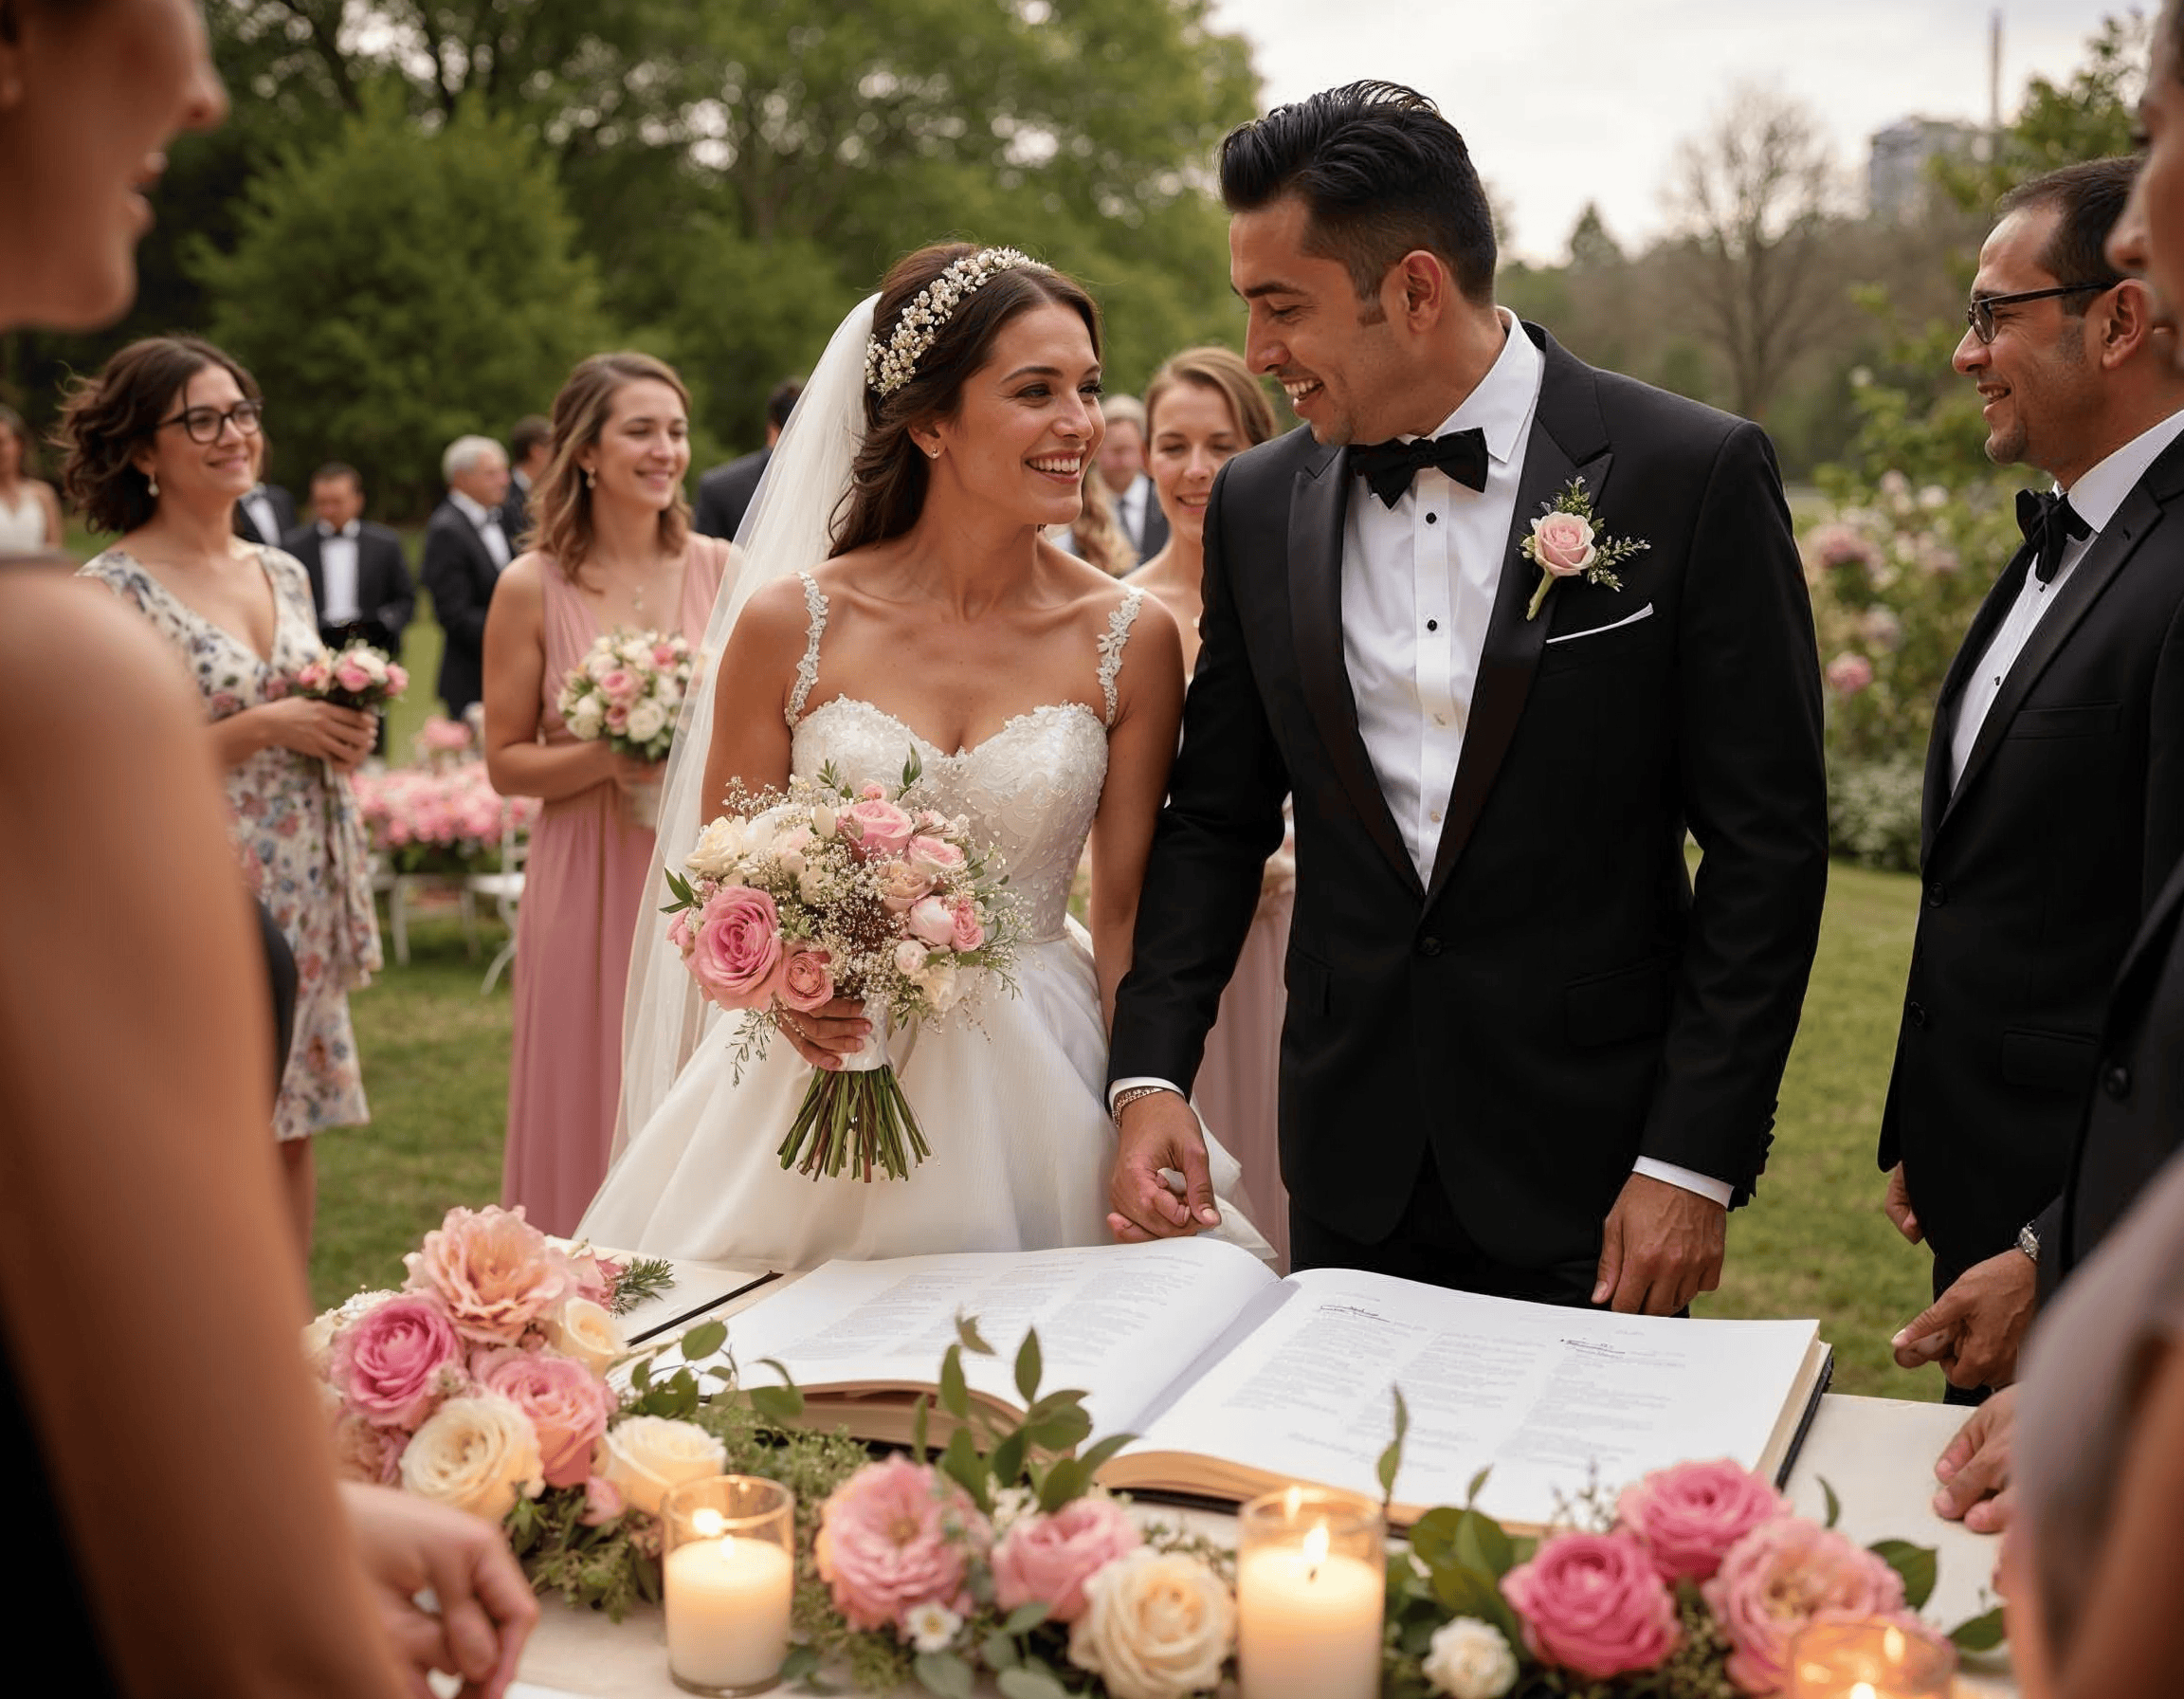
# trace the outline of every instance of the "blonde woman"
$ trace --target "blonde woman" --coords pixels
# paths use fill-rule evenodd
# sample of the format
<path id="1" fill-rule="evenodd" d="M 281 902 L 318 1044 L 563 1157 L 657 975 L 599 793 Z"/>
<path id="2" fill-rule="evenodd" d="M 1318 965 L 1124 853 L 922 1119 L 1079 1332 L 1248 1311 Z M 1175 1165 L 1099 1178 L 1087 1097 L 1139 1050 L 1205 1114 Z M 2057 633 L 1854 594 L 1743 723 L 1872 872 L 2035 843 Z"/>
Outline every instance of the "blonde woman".
<path id="1" fill-rule="evenodd" d="M 485 745 L 490 778 L 501 794 L 539 796 L 547 805 L 532 837 L 519 930 L 503 1199 L 549 1233 L 570 1233 L 606 1172 L 618 1104 L 624 997 L 631 944 L 654 850 L 654 832 L 630 799 L 661 771 L 615 752 L 605 740 L 576 740 L 555 706 L 564 681 L 602 632 L 620 628 L 701 638 L 728 559 L 728 544 L 692 533 L 682 487 L 689 462 L 687 393 L 673 369 L 645 354 L 597 355 L 577 365 L 554 403 L 552 456 L 529 501 L 534 532 L 496 586 L 483 635 Z"/>

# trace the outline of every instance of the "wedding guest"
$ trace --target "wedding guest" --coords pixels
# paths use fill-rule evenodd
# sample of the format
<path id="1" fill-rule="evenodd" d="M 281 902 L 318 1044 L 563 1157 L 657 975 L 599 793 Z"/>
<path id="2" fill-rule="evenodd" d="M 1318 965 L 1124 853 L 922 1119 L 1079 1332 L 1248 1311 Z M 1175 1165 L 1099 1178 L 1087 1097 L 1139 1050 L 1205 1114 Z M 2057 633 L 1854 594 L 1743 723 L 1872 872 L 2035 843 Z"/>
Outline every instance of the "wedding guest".
<path id="1" fill-rule="evenodd" d="M 366 500 L 360 474 L 353 467 L 336 461 L 318 469 L 309 487 L 314 521 L 288 533 L 282 545 L 303 565 L 316 609 L 320 638 L 328 648 L 337 649 L 354 640 L 368 643 L 398 660 L 403 637 L 414 608 L 415 591 L 399 535 L 390 527 L 363 519 Z"/>
<path id="2" fill-rule="evenodd" d="M 255 480 L 234 508 L 233 532 L 246 541 L 276 548 L 298 526 L 298 514 L 292 495 L 282 486 Z M 254 465 L 262 468 L 265 444 L 261 437 L 253 448 Z"/>
<path id="3" fill-rule="evenodd" d="M 563 684 L 602 632 L 618 629 L 701 638 L 728 559 L 728 544 L 692 533 L 682 485 L 688 463 L 688 394 L 674 370 L 646 355 L 624 353 L 589 357 L 573 372 L 553 406 L 555 451 L 535 495 L 536 545 L 504 575 L 484 631 L 485 756 L 492 783 L 501 794 L 539 796 L 547 805 L 532 834 L 519 927 L 503 1199 L 550 1233 L 572 1233 L 606 1171 L 619 1102 L 623 1012 L 629 955 L 655 848 L 649 810 L 663 768 L 616 753 L 607 740 L 576 740 L 555 705 Z"/>
<path id="4" fill-rule="evenodd" d="M 223 769 L 238 845 L 249 875 L 295 955 L 299 978 L 296 1039 L 273 1115 L 298 1241 L 307 1251 L 316 1199 L 312 1136 L 325 1128 L 369 1120 L 346 996 L 381 964 L 365 838 L 346 774 L 372 749 L 374 716 L 284 693 L 289 677 L 319 651 L 318 629 L 303 568 L 287 553 L 244 540 L 233 531 L 233 507 L 251 482 L 263 411 L 254 379 L 226 354 L 195 338 L 154 338 L 126 346 L 69 396 L 60 431 L 68 448 L 63 484 L 90 526 L 120 539 L 82 569 L 140 612 L 189 666 L 204 702 L 208 742 Z"/>
<path id="5" fill-rule="evenodd" d="M 511 429 L 508 448 L 510 462 L 510 485 L 501 504 L 500 519 L 504 535 L 512 548 L 521 549 L 530 527 L 529 498 L 551 455 L 552 421 L 541 415 L 524 415 Z"/>
<path id="6" fill-rule="evenodd" d="M 1186 675 L 1196 666 L 1204 570 L 1204 521 L 1214 476 L 1228 459 L 1276 434 L 1275 417 L 1267 397 L 1240 356 L 1223 347 L 1201 347 L 1180 353 L 1162 365 L 1148 386 L 1142 411 L 1148 427 L 1150 479 L 1161 519 L 1162 547 L 1125 580 L 1160 599 L 1181 628 Z M 1294 889 L 1294 858 L 1286 849 L 1269 861 L 1252 927 L 1224 996 L 1192 1091 L 1193 1105 L 1243 1166 L 1245 1204 L 1286 1268 L 1288 1202 L 1280 1171 L 1277 1104 L 1280 1035 L 1286 1003 L 1283 978 Z"/>
<path id="7" fill-rule="evenodd" d="M 2019 497 L 2027 539 L 1982 606 L 1942 686 L 1928 754 L 1921 859 L 1924 892 L 1880 1147 L 1888 1213 L 1907 1239 L 1932 1245 L 1936 1302 L 1895 1337 L 1900 1364 L 1941 1363 L 1952 1401 L 1975 1402 L 2010 1379 L 2033 1307 L 2038 1260 L 2057 1242 L 2064 1181 L 2089 1089 L 2119 1087 L 2099 1067 L 2102 1016 L 2127 946 L 2184 846 L 2184 382 L 2146 286 L 2111 266 L 2103 247 L 2128 195 L 2137 162 L 2114 158 L 2064 168 L 2011 191 L 1983 249 L 1956 365 L 1984 397 L 1990 459 L 2046 472 L 2054 493 Z"/>
<path id="8" fill-rule="evenodd" d="M 1079 519 L 1072 525 L 1052 527 L 1048 539 L 1073 555 L 1119 578 L 1137 565 L 1137 557 L 1116 518 L 1114 500 L 1094 462 L 1086 462 L 1083 476 L 1083 503 Z"/>
<path id="9" fill-rule="evenodd" d="M 337 1502 L 317 1404 L 296 1349 L 300 1281 L 264 1143 L 274 1050 L 262 967 L 236 884 L 199 703 L 160 639 L 103 591 L 20 559 L 0 575 L 0 712 L 22 723 L 64 696 L 78 704 L 66 720 L 0 748 L 0 793 L 47 830 L 0 834 L 0 1124 L 8 1128 L 9 1183 L 0 1193 L 0 1443 L 15 1463 L 14 1532 L 33 1560 L 12 1573 L 0 1620 L 75 1692 L 391 1699 L 412 1689 L 382 1629 L 395 1629 L 410 1669 L 459 1672 L 487 1696 L 504 1691 L 537 1608 L 496 1529 L 381 1489 L 347 1489 Z M 215 124 L 227 104 L 191 0 L 0 0 L 0 334 L 27 324 L 91 331 L 125 310 L 135 288 L 132 254 L 161 147 L 177 132 Z M 125 1339 L 134 1380 L 156 1398 L 91 1396 L 114 1377 L 114 1341 Z M 144 820 L 157 821 L 157 877 L 145 878 Z M 428 1579 L 442 1615 L 428 1617 L 413 1602 Z M 127 940 L 125 951 L 84 947 L 85 936 Z M 64 1267 L 68 1302 L 52 1302 L 54 1270 Z"/>
<path id="10" fill-rule="evenodd" d="M 1151 396 L 1149 388 L 1146 402 L 1122 394 L 1102 396 L 1101 406 L 1106 430 L 1097 456 L 1101 476 L 1113 498 L 1117 523 L 1138 561 L 1148 560 L 1166 543 L 1170 521 L 1153 492 L 1153 481 L 1148 474 L 1149 412 Z"/>
<path id="11" fill-rule="evenodd" d="M 35 477 L 36 462 L 30 435 L 21 416 L 11 409 L 0 405 L 0 556 L 39 553 L 61 548 L 64 530 L 59 502 L 51 486 Z"/>
<path id="12" fill-rule="evenodd" d="M 441 467 L 449 492 L 428 521 L 419 575 L 432 598 L 434 616 L 444 631 L 445 644 L 437 687 L 450 718 L 460 720 L 482 696 L 483 633 L 497 581 L 514 555 L 500 514 L 511 483 L 507 459 L 500 445 L 489 438 L 473 435 L 457 438 L 445 451 Z"/>
<path id="13" fill-rule="evenodd" d="M 701 478 L 694 528 L 700 534 L 732 540 L 739 528 L 774 450 L 804 387 L 802 377 L 790 377 L 775 386 L 766 400 L 763 448 L 708 471 Z"/>

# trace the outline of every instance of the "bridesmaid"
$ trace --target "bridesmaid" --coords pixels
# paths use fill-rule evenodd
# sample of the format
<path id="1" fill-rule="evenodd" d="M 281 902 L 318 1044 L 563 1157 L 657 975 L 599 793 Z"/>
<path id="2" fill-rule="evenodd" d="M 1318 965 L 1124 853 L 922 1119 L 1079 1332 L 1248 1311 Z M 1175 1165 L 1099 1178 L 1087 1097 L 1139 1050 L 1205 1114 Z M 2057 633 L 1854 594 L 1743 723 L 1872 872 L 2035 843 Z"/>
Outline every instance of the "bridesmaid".
<path id="1" fill-rule="evenodd" d="M 1222 347 L 1199 347 L 1175 355 L 1156 373 L 1146 392 L 1149 474 L 1171 531 L 1165 547 L 1125 580 L 1160 599 L 1181 627 L 1186 672 L 1193 671 L 1199 646 L 1204 517 L 1215 474 L 1228 459 L 1275 435 L 1275 418 L 1266 395 L 1239 356 Z M 1286 1270 L 1288 1204 L 1279 1166 L 1277 1100 L 1280 1039 L 1285 1006 L 1283 976 L 1294 890 L 1294 868 L 1285 850 L 1268 863 L 1258 913 L 1226 993 L 1194 1085 L 1193 1102 L 1206 1123 L 1236 1156 L 1243 1168 L 1244 1206 L 1265 1233 Z"/>
<path id="2" fill-rule="evenodd" d="M 605 630 L 679 631 L 695 646 L 701 640 L 730 555 L 727 543 L 692 533 L 682 485 L 689 460 L 687 392 L 672 368 L 644 354 L 595 355 L 576 367 L 554 402 L 551 460 L 529 498 L 534 529 L 495 589 L 484 637 L 485 750 L 490 778 L 500 794 L 539 796 L 547 804 L 532 837 L 519 915 L 503 1199 L 550 1233 L 572 1234 L 607 1169 L 619 1098 L 624 1000 L 629 958 L 655 843 L 644 795 L 664 770 L 615 753 L 606 740 L 576 741 L 555 708 L 562 683 Z"/>
<path id="3" fill-rule="evenodd" d="M 221 767 L 240 851 L 255 888 L 294 955 L 298 984 L 293 1043 L 273 1118 L 291 1210 L 307 1255 L 315 1209 L 314 1134 L 370 1120 L 347 999 L 381 964 L 366 841 L 346 775 L 372 750 L 374 716 L 282 693 L 285 681 L 321 649 L 305 569 L 288 554 L 234 536 L 235 503 L 259 479 L 264 454 L 260 396 L 252 377 L 221 351 L 193 338 L 154 338 L 127 346 L 74 393 L 64 414 L 64 488 L 94 529 L 124 534 L 81 570 L 135 607 L 180 652 L 207 703 L 209 740 Z"/>
<path id="4" fill-rule="evenodd" d="M 0 406 L 0 556 L 38 554 L 61 549 L 64 539 L 62 514 L 53 488 L 34 476 L 36 469 L 30 435 L 21 416 L 9 407 Z"/>

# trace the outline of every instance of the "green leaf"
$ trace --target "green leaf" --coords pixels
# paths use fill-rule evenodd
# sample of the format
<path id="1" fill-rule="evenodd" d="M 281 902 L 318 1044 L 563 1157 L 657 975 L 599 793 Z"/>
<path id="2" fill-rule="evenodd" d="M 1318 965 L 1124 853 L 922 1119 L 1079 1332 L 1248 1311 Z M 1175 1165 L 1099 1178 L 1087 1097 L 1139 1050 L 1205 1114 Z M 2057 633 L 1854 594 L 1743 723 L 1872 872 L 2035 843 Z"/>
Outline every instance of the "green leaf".
<path id="1" fill-rule="evenodd" d="M 979 1355 L 990 1356 L 997 1355 L 992 1346 L 984 1340 L 977 1327 L 975 1317 L 970 1317 L 958 1313 L 956 1319 L 956 1327 L 958 1339 L 963 1348 Z"/>
<path id="2" fill-rule="evenodd" d="M 1874 1544 L 1867 1548 L 1897 1571 L 1903 1582 L 1906 1604 L 1913 1612 L 1922 1608 L 1932 1594 L 1938 1579 L 1938 1563 L 1937 1549 L 1899 1540 L 1884 1540 Z"/>
<path id="3" fill-rule="evenodd" d="M 819 1672 L 822 1661 L 818 1649 L 809 1645 L 795 1645 L 791 1648 L 775 1678 L 776 1684 L 785 1686 L 801 1682 Z"/>
<path id="4" fill-rule="evenodd" d="M 1392 1502 L 1395 1482 L 1401 1466 L 1409 1421 L 1407 1405 L 1399 1386 L 1391 1386 L 1394 1411 L 1392 1438 L 1378 1459 L 1377 1476 L 1383 1490 L 1384 1508 Z"/>
<path id="5" fill-rule="evenodd" d="M 631 1388 L 641 1395 L 650 1386 L 653 1371 L 653 1359 L 648 1355 L 637 1361 L 632 1370 L 631 1377 Z"/>
<path id="6" fill-rule="evenodd" d="M 1516 1562 L 1512 1544 L 1499 1524 L 1476 1509 L 1467 1508 L 1461 1513 L 1455 1536 L 1454 1554 L 1458 1562 L 1499 1578 L 1506 1574 Z"/>
<path id="7" fill-rule="evenodd" d="M 1035 1329 L 1027 1331 L 1015 1362 L 1015 1386 L 1028 1405 L 1037 1402 L 1039 1384 L 1043 1371 L 1042 1352 L 1037 1334 Z"/>
<path id="8" fill-rule="evenodd" d="M 1089 1475 L 1096 1475 L 1099 1469 L 1126 1446 L 1135 1441 L 1138 1435 L 1126 1432 L 1108 1435 L 1079 1454 L 1079 1460 Z"/>
<path id="9" fill-rule="evenodd" d="M 941 1468 L 968 1492 L 983 1512 L 991 1513 L 992 1502 L 988 1485 L 988 1464 L 977 1451 L 969 1428 L 958 1428 L 951 1437 L 941 1458 Z"/>
<path id="10" fill-rule="evenodd" d="M 1997 1606 L 1984 1614 L 1968 1619 L 1950 1631 L 1948 1637 L 1959 1650 L 1970 1653 L 1982 1653 L 1993 1650 L 2002 1643 L 2006 1635 L 2003 1608 Z"/>
<path id="11" fill-rule="evenodd" d="M 1069 1452 L 1090 1435 L 1092 1423 L 1089 1413 L 1073 1406 L 1035 1424 L 1027 1422 L 1022 1430 L 1033 1444 L 1045 1451 L 1057 1453 Z"/>
<path id="12" fill-rule="evenodd" d="M 1001 1441 L 992 1452 L 990 1465 L 996 1485 L 1004 1488 L 1015 1485 L 1023 1476 L 1029 1437 L 1022 1429 L 1018 1429 Z"/>
<path id="13" fill-rule="evenodd" d="M 1004 1672 L 998 1676 L 997 1685 L 1005 1699 L 1068 1699 L 1068 1690 L 1050 1675 L 1044 1672 L 1028 1669 L 1011 1669 Z"/>
<path id="14" fill-rule="evenodd" d="M 918 1681 L 930 1691 L 949 1699 L 973 1699 L 974 1678 L 972 1668 L 954 1653 L 919 1653 L 912 1667 Z"/>
<path id="15" fill-rule="evenodd" d="M 1051 1513 L 1083 1494 L 1089 1483 L 1088 1474 L 1081 1461 L 1073 1458 L 1064 1458 L 1057 1461 L 1048 1471 L 1041 1486 L 1038 1506 L 1043 1512 Z"/>
<path id="16" fill-rule="evenodd" d="M 696 1362 L 715 1355 L 726 1343 L 728 1331 L 725 1323 L 717 1320 L 700 1324 L 682 1337 L 680 1352 L 685 1361 Z"/>
<path id="17" fill-rule="evenodd" d="M 1471 1616 L 1489 1622 L 1501 1630 L 1513 1647 L 1522 1646 L 1520 1631 L 1512 1609 L 1503 1601 L 1494 1579 L 1485 1573 L 1458 1563 L 1434 1568 L 1432 1581 L 1435 1598 L 1453 1616 Z"/>
<path id="18" fill-rule="evenodd" d="M 1013 1635 L 1024 1635 L 1046 1620 L 1049 1614 L 1049 1605 L 1040 1601 L 1032 1601 L 1017 1607 L 1005 1620 L 1002 1626 L 1003 1633 Z"/>
<path id="19" fill-rule="evenodd" d="M 939 1406 L 961 1423 L 970 1420 L 970 1400 L 961 1361 L 961 1345 L 950 1345 L 944 1355 L 938 1387 Z"/>
<path id="20" fill-rule="evenodd" d="M 1841 1504 L 1838 1494 L 1828 1480 L 1824 1477 L 1818 1477 L 1818 1483 L 1824 1494 L 1825 1512 L 1823 1526 L 1828 1529 L 1833 1529 L 1837 1525 L 1840 1517 Z"/>
<path id="21" fill-rule="evenodd" d="M 790 1370 L 778 1360 L 768 1358 L 759 1360 L 757 1366 L 772 1368 L 781 1377 L 782 1386 L 777 1390 L 792 1401 L 792 1415 L 801 1416 L 805 1401 L 801 1390 L 795 1383 Z"/>
<path id="22" fill-rule="evenodd" d="M 979 1652 L 980 1658 L 989 1669 L 998 1672 L 1013 1669 L 1020 1661 L 1020 1654 L 1014 1641 L 1004 1632 L 995 1632 L 986 1635 L 980 1643 Z"/>
<path id="23" fill-rule="evenodd" d="M 1492 1471 L 1492 1466 L 1490 1465 L 1477 1471 L 1467 1486 L 1465 1503 L 1466 1507 L 1474 1504 L 1489 1478 Z"/>
<path id="24" fill-rule="evenodd" d="M 1410 1530 L 1410 1550 L 1431 1570 L 1455 1562 L 1455 1538 L 1464 1511 L 1448 1507 L 1437 1507 L 1419 1519 Z"/>
<path id="25" fill-rule="evenodd" d="M 748 1396 L 753 1409 L 769 1422 L 778 1427 L 787 1427 L 795 1424 L 803 1413 L 803 1396 L 795 1387 L 758 1386 L 748 1389 Z"/>

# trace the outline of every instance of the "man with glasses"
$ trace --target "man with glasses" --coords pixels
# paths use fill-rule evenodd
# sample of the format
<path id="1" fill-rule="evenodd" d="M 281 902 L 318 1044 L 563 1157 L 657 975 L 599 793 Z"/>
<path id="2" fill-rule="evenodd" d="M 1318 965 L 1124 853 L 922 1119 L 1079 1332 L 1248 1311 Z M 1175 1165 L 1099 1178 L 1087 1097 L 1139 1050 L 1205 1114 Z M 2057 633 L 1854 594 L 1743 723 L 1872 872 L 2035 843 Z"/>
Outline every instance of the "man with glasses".
<path id="1" fill-rule="evenodd" d="M 2184 850 L 2184 383 L 2146 287 L 2111 268 L 2103 246 L 2128 197 L 2137 161 L 2116 158 L 2065 168 L 2012 190 L 1982 251 L 1956 365 L 1981 394 L 1990 459 L 2044 472 L 2051 487 L 2017 497 L 2025 540 L 1978 612 L 1942 685 L 1928 750 L 1921 831 L 1922 901 L 1879 1150 L 1887 1214 L 1906 1238 L 1933 1248 L 1935 1303 L 1894 1337 L 1898 1363 L 1941 1365 L 1952 1401 L 1975 1403 L 2011 1379 L 2033 1306 L 2038 1257 L 2055 1243 L 2060 1194 L 2085 1100 L 2096 1085 L 2098 1041 L 2109 988 L 2145 908 Z"/>

